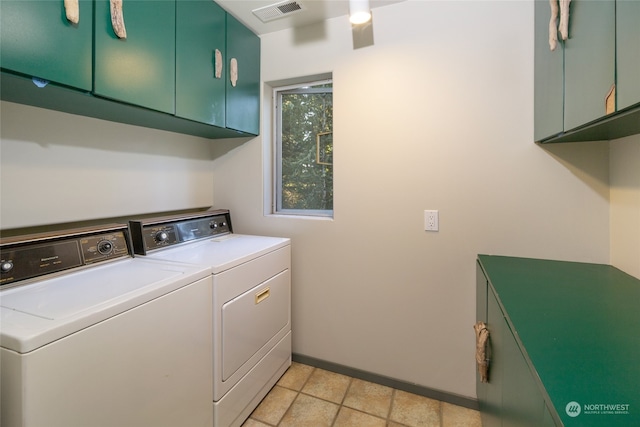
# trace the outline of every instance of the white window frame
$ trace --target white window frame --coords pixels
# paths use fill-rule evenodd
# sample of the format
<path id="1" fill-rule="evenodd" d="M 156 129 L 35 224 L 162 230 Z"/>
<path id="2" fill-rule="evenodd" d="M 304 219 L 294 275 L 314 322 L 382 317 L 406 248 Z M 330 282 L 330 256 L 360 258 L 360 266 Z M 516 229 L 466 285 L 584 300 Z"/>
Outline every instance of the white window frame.
<path id="1" fill-rule="evenodd" d="M 296 209 L 282 209 L 281 204 L 282 172 L 281 149 L 282 145 L 281 130 L 282 126 L 280 102 L 280 93 L 294 93 L 310 86 L 333 83 L 333 78 L 324 78 L 320 80 L 305 81 L 300 83 L 283 86 L 274 87 L 272 91 L 272 96 L 273 104 L 272 108 L 273 114 L 273 134 L 272 151 L 273 155 L 272 176 L 272 180 L 273 186 L 271 190 L 272 196 L 270 213 L 276 215 L 332 219 L 334 215 L 334 209 L 328 210 Z M 327 88 L 318 88 L 318 92 L 328 92 Z M 329 90 L 333 93 L 333 87 Z"/>

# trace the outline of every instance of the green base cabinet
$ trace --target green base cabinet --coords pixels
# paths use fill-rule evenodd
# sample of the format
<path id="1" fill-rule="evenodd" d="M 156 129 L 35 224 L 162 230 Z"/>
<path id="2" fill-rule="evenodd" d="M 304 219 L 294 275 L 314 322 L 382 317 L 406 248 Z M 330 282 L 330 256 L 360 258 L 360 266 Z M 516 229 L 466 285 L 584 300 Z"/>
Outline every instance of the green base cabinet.
<path id="1" fill-rule="evenodd" d="M 618 110 L 622 110 L 640 102 L 640 0 L 617 1 L 616 19 L 617 75 L 617 85 L 618 91 L 617 106 Z"/>
<path id="2" fill-rule="evenodd" d="M 640 280 L 608 265 L 497 256 L 479 255 L 477 266 L 477 313 L 479 321 L 486 319 L 489 335 L 489 383 L 477 382 L 477 394 L 484 427 L 507 426 L 627 427 L 640 425 L 640 405 L 638 357 L 640 353 L 640 336 L 637 332 L 640 316 L 637 305 L 640 300 Z"/>
<path id="3" fill-rule="evenodd" d="M 255 135 L 259 134 L 260 120 L 260 38 L 231 15 L 227 14 L 227 65 L 232 59 L 236 59 L 238 66 L 238 77 L 235 87 L 232 83 L 230 76 L 226 79 L 226 127 L 235 130 Z"/>
<path id="4" fill-rule="evenodd" d="M 109 0 L 96 0 L 96 13 L 94 59 L 94 94 L 103 97 L 163 112 L 173 114 L 175 109 L 175 0 L 127 0 L 123 2 L 123 14 L 127 35 L 126 39 L 119 39 L 114 33 L 111 22 Z"/>
<path id="5" fill-rule="evenodd" d="M 502 334 L 503 353 L 502 408 L 502 427 L 539 427 L 543 425 L 545 405 L 542 395 L 535 381 L 535 372 L 530 369 L 515 338 L 514 332 L 503 317 Z"/>
<path id="6" fill-rule="evenodd" d="M 476 370 L 476 387 L 483 426 L 501 426 L 502 406 L 502 386 L 503 380 L 502 371 L 502 332 L 504 321 L 501 310 L 493 294 L 489 292 L 488 283 L 480 265 L 477 263 L 477 319 L 484 322 L 491 333 L 487 347 L 487 356 L 490 361 L 489 382 L 482 383 Z"/>
<path id="7" fill-rule="evenodd" d="M 491 287 L 480 264 L 477 264 L 478 319 L 485 322 L 490 333 L 488 348 L 488 356 L 490 365 L 487 383 L 482 383 L 477 375 L 477 394 L 480 406 L 482 425 L 486 427 L 499 426 L 503 427 L 512 426 L 522 426 L 539 427 L 544 425 L 545 407 L 544 400 L 534 380 L 534 375 L 529 368 L 503 313 L 502 309 Z"/>
<path id="8" fill-rule="evenodd" d="M 79 21 L 77 25 L 71 24 L 66 18 L 63 1 L 51 1 L 1 0 L 0 5 L 0 67 L 5 71 L 46 80 L 54 83 L 88 92 L 92 89 L 92 48 L 93 26 L 93 0 L 79 0 Z"/>

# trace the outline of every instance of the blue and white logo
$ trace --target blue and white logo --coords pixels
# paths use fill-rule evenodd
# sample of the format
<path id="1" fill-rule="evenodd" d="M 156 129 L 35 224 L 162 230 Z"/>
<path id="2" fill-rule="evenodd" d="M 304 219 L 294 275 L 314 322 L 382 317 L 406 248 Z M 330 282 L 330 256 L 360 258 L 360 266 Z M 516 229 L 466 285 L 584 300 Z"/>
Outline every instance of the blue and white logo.
<path id="1" fill-rule="evenodd" d="M 566 414 L 570 417 L 577 417 L 581 412 L 581 406 L 578 402 L 572 401 L 567 404 L 565 408 Z"/>

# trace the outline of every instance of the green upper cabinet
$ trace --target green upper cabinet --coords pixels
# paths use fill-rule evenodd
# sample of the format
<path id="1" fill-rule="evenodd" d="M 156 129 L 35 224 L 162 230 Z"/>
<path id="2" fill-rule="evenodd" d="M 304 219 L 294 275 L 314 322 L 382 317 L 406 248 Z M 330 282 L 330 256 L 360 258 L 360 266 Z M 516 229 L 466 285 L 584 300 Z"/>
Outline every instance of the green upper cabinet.
<path id="1" fill-rule="evenodd" d="M 565 43 L 564 53 L 565 59 L 565 101 L 564 126 L 565 130 L 573 129 L 598 119 L 606 115 L 606 101 L 607 95 L 615 83 L 615 59 L 616 45 L 615 14 L 616 2 L 612 0 L 598 0 L 596 1 L 575 1 L 570 3 L 569 38 Z"/>
<path id="2" fill-rule="evenodd" d="M 260 134 L 260 38 L 211 0 L 126 0 L 122 2 L 123 19 L 127 37 L 118 38 L 113 28 L 109 0 L 79 0 L 80 19 L 78 24 L 70 24 L 66 18 L 63 0 L 0 0 L 0 65 L 2 73 L 0 99 L 92 117 L 211 138 L 233 138 Z M 32 76 L 52 82 L 45 90 L 38 89 L 31 81 Z"/>
<path id="3" fill-rule="evenodd" d="M 99 96 L 144 107 L 150 109 L 173 114 L 175 110 L 175 0 L 127 0 L 123 2 L 123 14 L 126 31 L 126 39 L 120 39 L 116 36 L 112 27 L 109 0 L 96 0 L 94 63 L 94 93 Z"/>
<path id="4" fill-rule="evenodd" d="M 536 142 L 549 136 L 559 134 L 564 130 L 563 115 L 564 84 L 563 79 L 563 60 L 564 56 L 562 42 L 558 42 L 554 51 L 550 51 L 548 31 L 541 31 L 540 28 L 548 28 L 551 12 L 548 1 L 535 0 L 535 7 L 535 82 L 534 105 L 535 123 L 534 134 Z"/>
<path id="5" fill-rule="evenodd" d="M 259 134 L 260 120 L 260 41 L 259 37 L 232 16 L 227 13 L 227 57 L 225 61 L 229 70 L 226 80 L 226 127 L 232 129 L 255 135 Z M 234 73 L 234 61 L 238 66 Z"/>
<path id="6" fill-rule="evenodd" d="M 535 113 L 534 134 L 535 141 L 548 142 L 563 142 L 609 140 L 640 133 L 640 42 L 640 0 L 577 0 L 570 2 L 568 40 L 559 42 L 554 52 L 549 49 L 550 4 L 548 0 L 535 0 L 535 94 L 534 109 Z"/>
<path id="7" fill-rule="evenodd" d="M 260 39 L 236 19 L 210 0 L 178 0 L 176 15 L 176 115 L 188 119 L 255 135 L 259 133 L 260 65 Z"/>
<path id="8" fill-rule="evenodd" d="M 225 95 L 226 87 L 225 83 L 228 71 L 225 65 L 226 53 L 226 12 L 211 0 L 178 0 L 176 15 L 176 116 L 225 128 Z M 219 70 L 216 76 L 216 64 Z M 215 51 L 219 52 L 217 60 Z M 216 61 L 221 61 L 218 65 Z"/>
<path id="9" fill-rule="evenodd" d="M 618 93 L 617 106 L 618 110 L 624 109 L 640 102 L 640 0 L 623 0 L 617 2 L 616 6 L 617 62 L 617 85 Z"/>
<path id="10" fill-rule="evenodd" d="M 93 0 L 79 0 L 79 24 L 71 24 L 66 18 L 63 1 L 27 1 L 1 0 L 0 5 L 0 65 L 3 70 L 43 79 L 63 85 L 87 91 L 91 91 L 92 59 L 93 7 Z"/>

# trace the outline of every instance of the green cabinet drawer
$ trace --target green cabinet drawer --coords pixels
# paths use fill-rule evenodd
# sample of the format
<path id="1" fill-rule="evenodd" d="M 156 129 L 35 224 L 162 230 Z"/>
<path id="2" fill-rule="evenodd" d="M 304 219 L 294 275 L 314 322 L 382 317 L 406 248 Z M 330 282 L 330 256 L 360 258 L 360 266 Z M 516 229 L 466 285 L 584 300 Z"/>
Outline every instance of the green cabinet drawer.
<path id="1" fill-rule="evenodd" d="M 226 82 L 228 70 L 225 65 L 226 59 L 226 12 L 211 0 L 178 0 L 176 14 L 176 116 L 225 128 Z M 216 62 L 215 55 L 217 49 L 221 53 L 220 77 L 216 77 L 215 72 Z"/>
<path id="2" fill-rule="evenodd" d="M 550 50 L 548 29 L 551 12 L 548 0 L 536 0 L 534 4 L 535 10 L 535 48 L 534 53 L 535 57 L 534 68 L 535 86 L 534 97 L 534 113 L 535 117 L 534 138 L 538 141 L 560 133 L 564 130 L 563 116 L 564 118 L 563 105 L 564 91 L 563 72 L 564 60 L 563 43 L 559 41 L 554 51 Z"/>
<path id="3" fill-rule="evenodd" d="M 127 0 L 123 2 L 123 14 L 127 35 L 127 39 L 119 39 L 115 34 L 112 27 L 108 0 L 96 0 L 94 63 L 94 93 L 99 96 L 144 107 L 150 109 L 173 114 L 175 109 L 175 0 Z"/>
<path id="4" fill-rule="evenodd" d="M 91 91 L 92 59 L 93 10 L 93 0 L 79 0 L 79 24 L 73 25 L 67 21 L 62 0 L 58 1 L 2 0 L 0 4 L 0 66 L 4 70 L 39 78 L 86 91 Z"/>
<path id="5" fill-rule="evenodd" d="M 616 16 L 617 80 L 617 109 L 621 110 L 636 104 L 640 103 L 640 0 L 619 0 L 616 4 Z"/>
<path id="6" fill-rule="evenodd" d="M 615 40 L 615 12 L 616 2 L 612 0 L 598 0 L 596 1 L 580 1 L 572 2 L 570 8 L 569 38 L 565 44 L 565 105 L 564 126 L 565 130 L 570 130 L 606 116 L 606 97 L 615 81 L 615 53 L 616 49 Z"/>
<path id="7" fill-rule="evenodd" d="M 260 41 L 259 37 L 232 16 L 227 13 L 227 55 L 226 62 L 228 67 L 231 60 L 235 59 L 238 65 L 237 72 L 238 79 L 234 87 L 229 74 L 226 79 L 226 127 L 232 129 L 255 135 L 259 134 L 260 120 Z"/>

